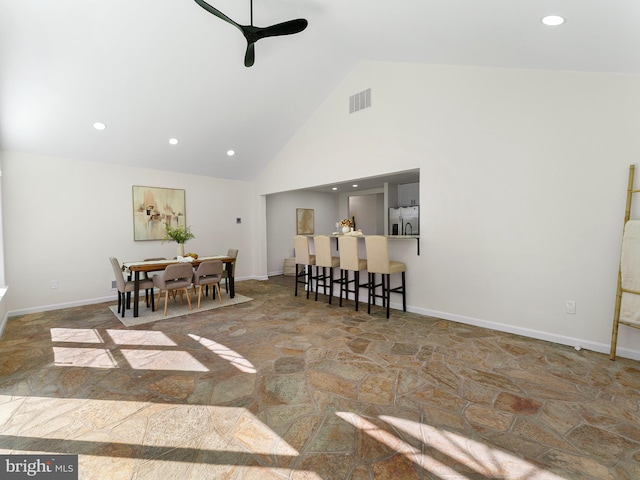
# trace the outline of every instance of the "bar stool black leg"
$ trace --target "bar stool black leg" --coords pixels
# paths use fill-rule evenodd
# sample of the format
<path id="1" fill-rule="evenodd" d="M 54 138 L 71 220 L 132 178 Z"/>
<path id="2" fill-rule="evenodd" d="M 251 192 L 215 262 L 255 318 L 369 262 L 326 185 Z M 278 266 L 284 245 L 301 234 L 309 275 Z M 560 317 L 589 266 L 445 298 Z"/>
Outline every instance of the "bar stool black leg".
<path id="1" fill-rule="evenodd" d="M 386 302 L 386 312 L 387 320 L 390 316 L 390 295 L 391 291 L 390 286 L 390 274 L 386 274 Z"/>
<path id="2" fill-rule="evenodd" d="M 333 275 L 334 277 L 333 268 L 334 267 L 329 267 L 329 273 L 330 277 L 329 282 L 330 280 L 329 293 L 329 304 L 332 304 L 333 288 L 334 280 Z"/>
<path id="3" fill-rule="evenodd" d="M 406 297 L 405 278 L 405 273 L 403 270 L 402 275 L 402 286 L 403 306 L 403 311 L 406 312 Z"/>
<path id="4" fill-rule="evenodd" d="M 372 289 L 376 288 L 374 286 L 375 274 L 371 273 L 368 273 L 368 281 L 369 285 L 368 290 L 368 307 L 367 312 L 369 315 L 371 311 L 372 293 L 373 295 L 373 299 L 375 305 L 375 291 L 372 292 Z"/>
<path id="5" fill-rule="evenodd" d="M 360 299 L 360 272 L 356 271 L 353 274 L 355 289 L 354 295 L 356 300 L 356 313 L 358 310 L 358 303 Z"/>

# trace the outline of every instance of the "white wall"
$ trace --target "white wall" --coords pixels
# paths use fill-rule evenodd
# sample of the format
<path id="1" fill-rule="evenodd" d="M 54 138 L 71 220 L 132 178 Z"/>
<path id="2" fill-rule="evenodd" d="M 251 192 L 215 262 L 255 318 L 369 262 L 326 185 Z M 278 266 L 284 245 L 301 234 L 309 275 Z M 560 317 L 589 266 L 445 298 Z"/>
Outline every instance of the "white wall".
<path id="1" fill-rule="evenodd" d="M 326 193 L 297 191 L 270 195 L 266 197 L 267 237 L 267 270 L 269 275 L 281 274 L 283 270 L 283 263 L 285 258 L 289 258 L 294 256 L 293 238 L 296 233 L 296 208 L 307 208 L 314 209 L 315 234 L 328 234 L 335 231 L 335 223 L 339 220 L 338 195 Z"/>
<path id="2" fill-rule="evenodd" d="M 239 248 L 239 258 L 236 271 L 237 278 L 255 278 L 256 251 L 254 247 L 257 230 L 258 203 L 253 201 L 253 187 L 251 183 L 83 161 L 4 151 L 2 178 L 4 201 L 5 262 L 10 314 L 42 310 L 115 298 L 115 292 L 109 288 L 114 277 L 108 258 L 114 255 L 121 262 L 156 256 L 172 258 L 176 255 L 176 244 L 157 241 L 133 241 L 132 185 L 141 185 L 185 189 L 187 225 L 191 225 L 196 238 L 187 243 L 186 249 L 200 254 L 225 254 L 228 248 Z M 51 289 L 51 280 L 58 280 L 59 289 Z M 236 217 L 241 217 L 242 223 L 236 225 Z"/>
<path id="3" fill-rule="evenodd" d="M 412 310 L 607 352 L 609 347 L 620 248 L 628 165 L 640 158 L 637 134 L 640 129 L 640 76 L 627 75 L 377 63 L 361 63 L 260 175 L 256 187 L 262 194 L 420 168 L 421 256 L 404 247 L 393 254 L 408 262 L 408 301 Z M 640 358 L 640 331 L 621 327 L 618 354 Z M 350 116 L 346 107 L 350 93 L 372 87 L 372 108 Z M 577 308 L 575 316 L 565 313 L 565 300 L 575 300 Z"/>

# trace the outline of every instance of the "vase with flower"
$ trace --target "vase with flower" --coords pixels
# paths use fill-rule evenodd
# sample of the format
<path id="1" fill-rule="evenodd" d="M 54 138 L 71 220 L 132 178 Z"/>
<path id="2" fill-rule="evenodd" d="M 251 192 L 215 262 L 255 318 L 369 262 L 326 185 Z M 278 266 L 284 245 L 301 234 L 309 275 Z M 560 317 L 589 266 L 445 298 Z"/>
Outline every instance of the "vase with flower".
<path id="1" fill-rule="evenodd" d="M 347 218 L 342 220 L 339 223 L 339 227 L 340 227 L 343 234 L 349 233 L 352 229 L 353 228 L 353 224 L 351 220 Z"/>
<path id="2" fill-rule="evenodd" d="M 166 241 L 175 241 L 177 244 L 177 256 L 184 257 L 184 243 L 189 240 L 190 240 L 196 237 L 191 231 L 191 226 L 180 226 L 172 227 L 167 223 L 165 223 L 165 238 L 163 239 L 163 243 Z"/>

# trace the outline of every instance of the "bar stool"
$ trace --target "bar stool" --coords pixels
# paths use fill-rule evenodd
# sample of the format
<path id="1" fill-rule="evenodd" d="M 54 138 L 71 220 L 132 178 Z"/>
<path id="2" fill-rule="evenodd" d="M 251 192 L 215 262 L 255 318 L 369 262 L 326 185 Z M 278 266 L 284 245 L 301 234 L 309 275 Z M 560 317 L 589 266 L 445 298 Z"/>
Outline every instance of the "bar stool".
<path id="1" fill-rule="evenodd" d="M 332 256 L 331 245 L 331 240 L 329 236 L 323 235 L 314 236 L 315 253 L 316 257 L 316 285 L 315 300 L 318 301 L 318 294 L 321 284 L 324 290 L 324 294 L 327 295 L 327 279 L 329 282 L 329 304 L 332 303 L 334 276 L 333 272 L 335 268 L 340 266 L 340 257 Z M 322 274 L 320 274 L 319 270 L 320 266 L 322 269 Z M 329 270 L 329 275 L 326 274 L 327 267 Z"/>
<path id="2" fill-rule="evenodd" d="M 387 237 L 381 236 L 367 236 L 365 239 L 366 252 L 368 261 L 369 283 L 369 291 L 368 304 L 369 310 L 371 300 L 375 287 L 375 274 L 382 274 L 383 307 L 386 303 L 386 317 L 389 318 L 390 314 L 390 293 L 402 293 L 403 309 L 406 313 L 406 297 L 405 280 L 406 264 L 401 262 L 393 261 L 389 261 L 388 241 Z M 401 286 L 394 288 L 390 288 L 390 276 L 395 273 L 402 273 L 402 282 Z"/>
<path id="3" fill-rule="evenodd" d="M 301 235 L 295 235 L 294 240 L 296 270 L 295 296 L 298 296 L 298 284 L 300 283 L 305 285 L 307 289 L 307 299 L 309 298 L 309 294 L 313 287 L 312 282 L 315 278 L 312 273 L 312 267 L 316 262 L 316 256 L 310 254 L 309 245 L 309 237 Z M 302 274 L 301 272 L 299 266 L 303 265 Z"/>
<path id="4" fill-rule="evenodd" d="M 349 293 L 354 293 L 355 303 L 355 310 L 358 311 L 359 307 L 359 288 L 368 288 L 368 283 L 360 285 L 360 271 L 367 271 L 367 259 L 363 259 L 359 258 L 358 247 L 358 238 L 354 236 L 342 236 L 338 238 L 339 248 L 339 253 L 341 274 L 340 281 L 340 306 L 342 306 L 343 291 L 346 291 L 346 298 Z M 349 271 L 354 272 L 353 279 L 349 281 Z M 354 290 L 349 290 L 349 284 L 354 283 Z"/>

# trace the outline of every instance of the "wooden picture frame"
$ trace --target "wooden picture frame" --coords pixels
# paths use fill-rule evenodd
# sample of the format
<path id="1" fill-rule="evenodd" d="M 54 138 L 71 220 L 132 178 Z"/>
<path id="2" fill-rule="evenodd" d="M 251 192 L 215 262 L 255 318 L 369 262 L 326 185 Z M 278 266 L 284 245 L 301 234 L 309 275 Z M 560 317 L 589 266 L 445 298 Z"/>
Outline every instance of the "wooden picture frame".
<path id="1" fill-rule="evenodd" d="M 296 235 L 314 235 L 314 209 L 296 208 Z"/>
<path id="2" fill-rule="evenodd" d="M 165 222 L 173 227 L 186 226 L 185 201 L 185 190 L 168 188 L 141 186 L 132 186 L 134 237 L 135 241 L 161 240 L 165 239 Z"/>

